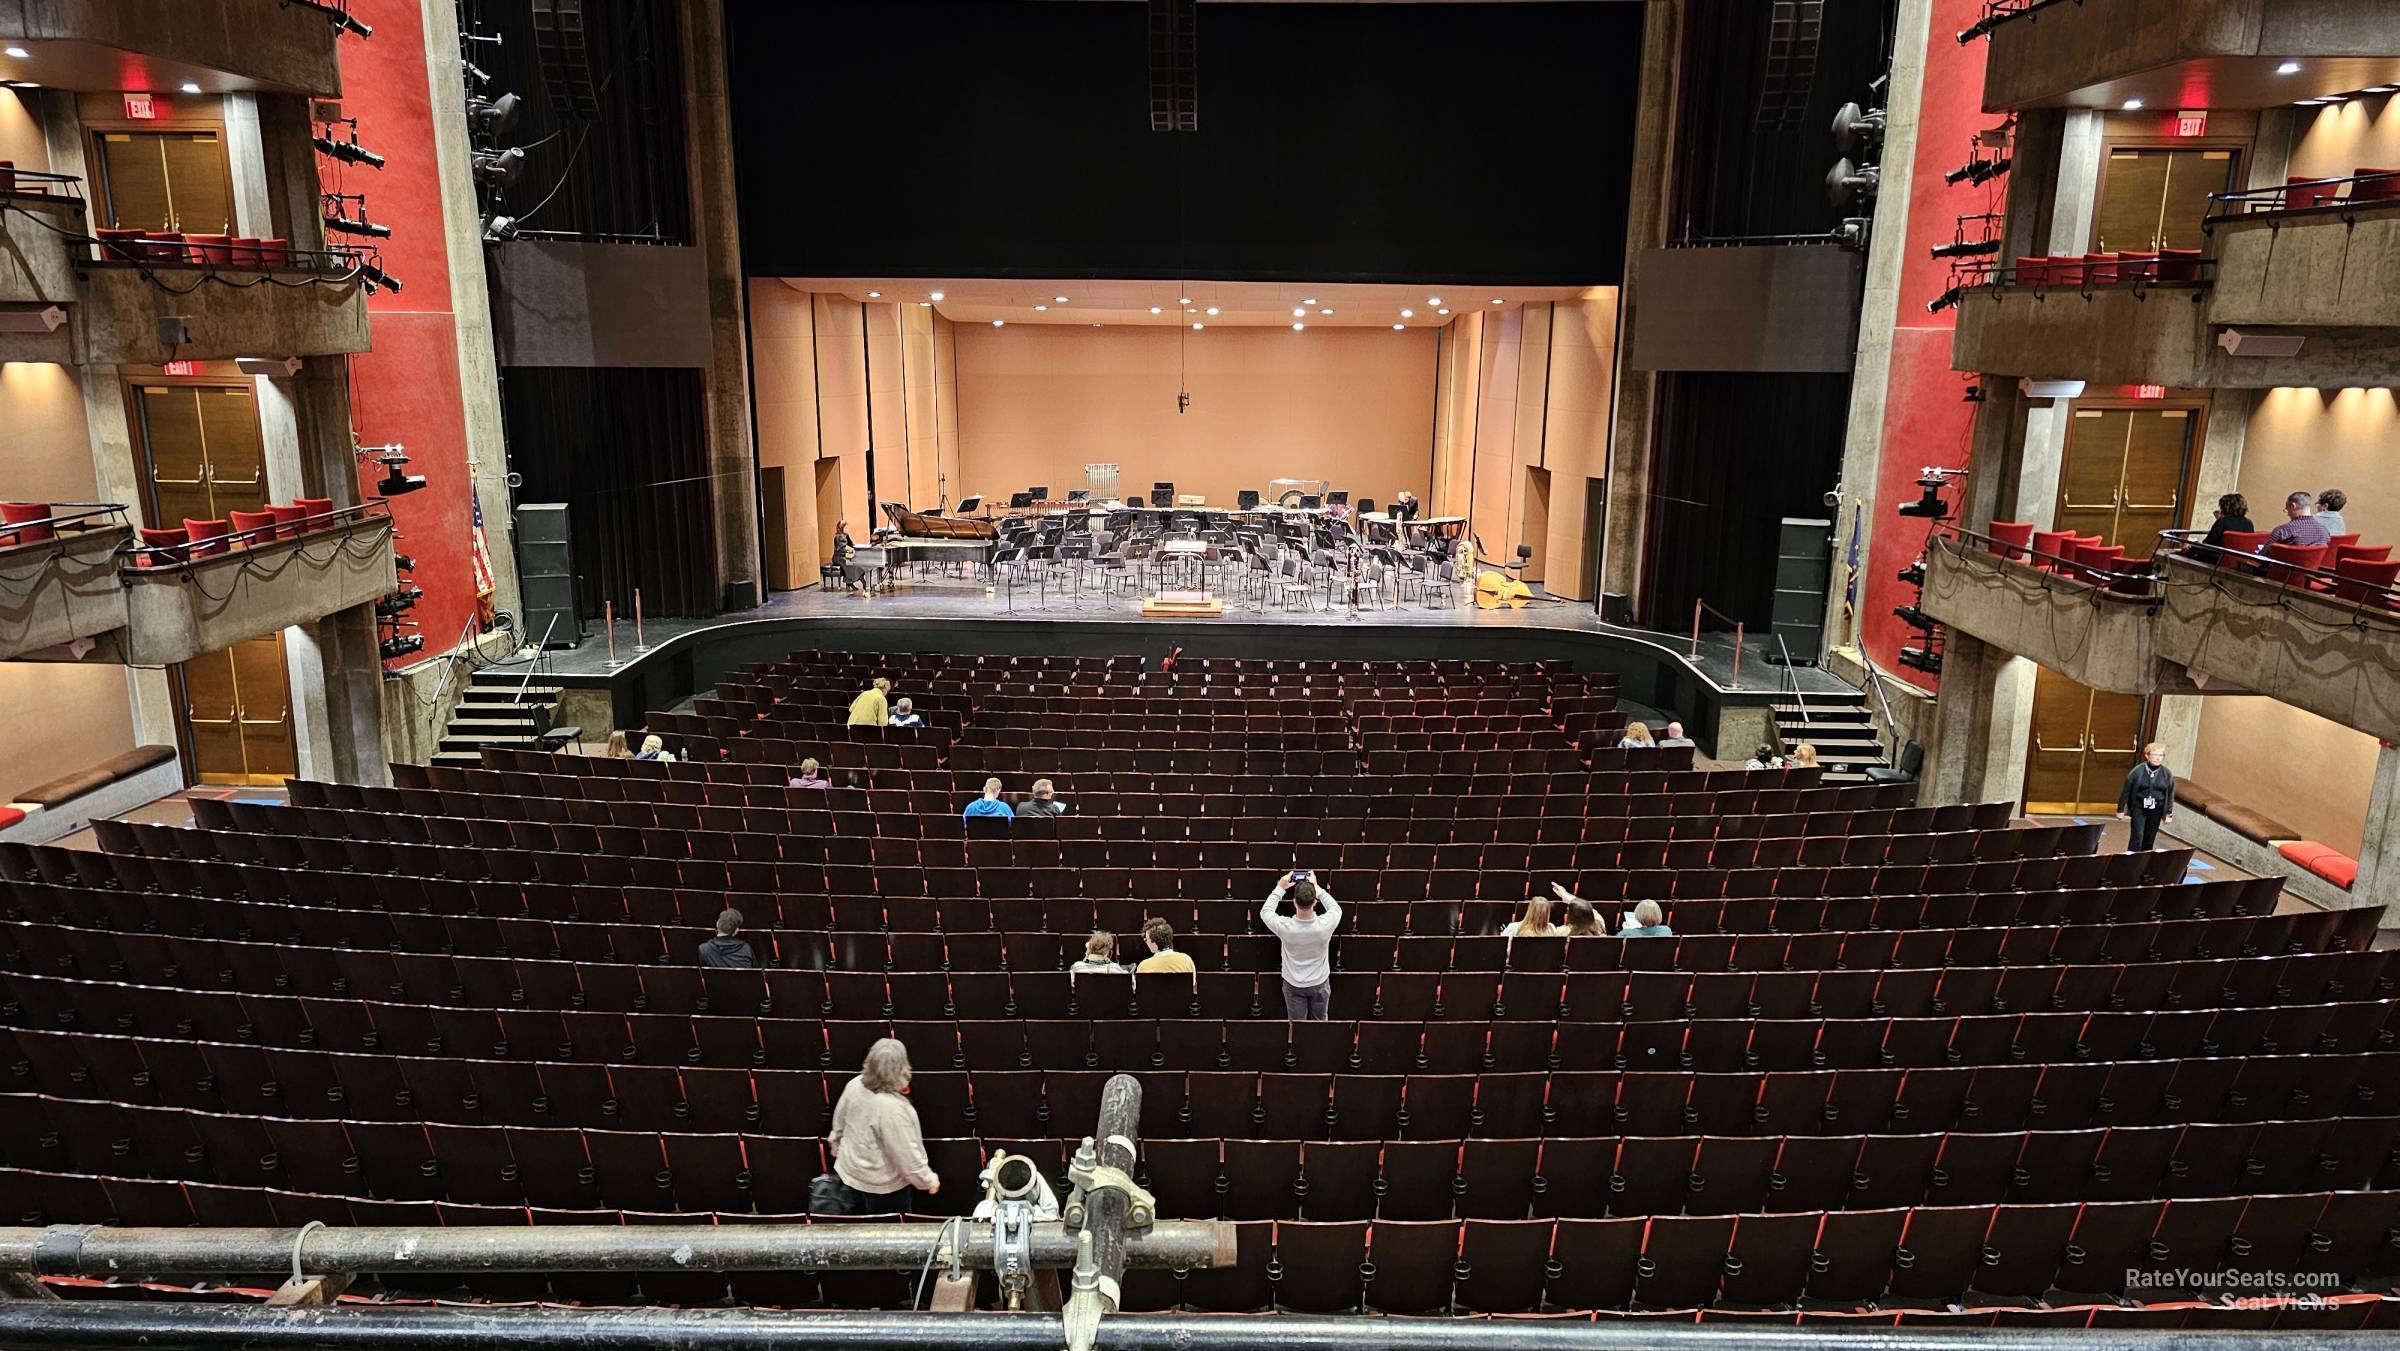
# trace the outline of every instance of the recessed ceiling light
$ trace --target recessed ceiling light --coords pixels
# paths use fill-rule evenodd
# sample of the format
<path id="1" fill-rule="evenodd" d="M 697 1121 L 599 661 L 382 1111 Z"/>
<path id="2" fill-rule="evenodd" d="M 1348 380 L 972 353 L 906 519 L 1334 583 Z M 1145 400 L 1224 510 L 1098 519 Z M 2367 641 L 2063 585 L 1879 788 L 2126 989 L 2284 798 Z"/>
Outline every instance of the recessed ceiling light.
<path id="1" fill-rule="evenodd" d="M 1303 304 L 1309 306 L 1316 306 L 1317 300 L 1312 297 L 1304 300 Z"/>
<path id="2" fill-rule="evenodd" d="M 1053 303 L 1060 304 L 1065 304 L 1069 303 L 1069 298 L 1063 295 L 1054 296 Z"/>
<path id="3" fill-rule="evenodd" d="M 1151 306 L 1148 312 L 1152 315 L 1158 315 L 1162 313 L 1162 307 L 1156 306 Z"/>
<path id="4" fill-rule="evenodd" d="M 1414 318 L 1414 311 L 1410 308 L 1403 308 L 1400 312 L 1402 319 Z"/>
<path id="5" fill-rule="evenodd" d="M 2130 111 L 2141 109 L 2144 105 L 2143 100 L 2136 98 L 2125 100 L 2122 105 L 2123 110 Z"/>
<path id="6" fill-rule="evenodd" d="M 11 46 L 5 49 L 6 56 L 18 59 L 25 59 L 29 57 L 29 52 L 25 48 L 18 46 Z"/>
<path id="7" fill-rule="evenodd" d="M 1428 304 L 1434 306 L 1439 307 L 1442 303 L 1441 297 L 1429 297 Z"/>
<path id="8" fill-rule="evenodd" d="M 1334 313 L 1334 309 L 1330 307 L 1320 308 L 1319 313 L 1328 317 Z"/>
<path id="9" fill-rule="evenodd" d="M 1295 331 L 1300 331 L 1305 328 L 1305 324 L 1301 322 L 1295 322 L 1290 327 Z"/>
<path id="10" fill-rule="evenodd" d="M 869 299 L 875 299 L 880 298 L 881 292 L 872 290 L 867 293 Z"/>
<path id="11" fill-rule="evenodd" d="M 1189 296 L 1179 298 L 1178 303 L 1181 305 L 1190 305 L 1192 302 Z"/>
<path id="12" fill-rule="evenodd" d="M 1392 328 L 1396 331 L 1403 330 L 1406 328 L 1406 324 L 1397 322 L 1392 325 Z"/>
<path id="13" fill-rule="evenodd" d="M 1096 328 L 1105 327 L 1101 322 L 1093 322 L 1091 326 Z"/>
<path id="14" fill-rule="evenodd" d="M 930 307 L 933 302 L 929 301 L 921 301 L 917 302 L 919 307 Z"/>
<path id="15" fill-rule="evenodd" d="M 1037 304 L 1032 308 L 1037 312 L 1046 312 L 1048 305 Z"/>
<path id="16" fill-rule="evenodd" d="M 1194 322 L 1191 326 L 1194 331 L 1204 330 L 1205 325 L 1201 322 Z"/>
<path id="17" fill-rule="evenodd" d="M 30 81 L 13 81 L 13 87 L 24 89 L 37 89 L 43 87 L 38 82 Z"/>
<path id="18" fill-rule="evenodd" d="M 2306 98 L 2295 101 L 2295 106 L 2320 106 L 2324 100 L 2316 98 Z"/>
<path id="19" fill-rule="evenodd" d="M 1499 305 L 1504 303 L 1501 298 L 1494 298 L 1489 302 L 1494 305 Z"/>
<path id="20" fill-rule="evenodd" d="M 200 87 L 197 83 L 186 81 L 180 86 L 181 92 L 188 94 L 198 94 L 202 92 Z"/>
<path id="21" fill-rule="evenodd" d="M 1446 316 L 1450 314 L 1450 310 L 1447 308 L 1441 308 L 1437 310 L 1437 315 Z"/>
<path id="22" fill-rule="evenodd" d="M 1005 325 L 1005 319 L 994 318 L 991 322 L 992 326 L 997 327 L 1001 327 Z"/>
<path id="23" fill-rule="evenodd" d="M 2297 73 L 2303 68 L 2299 61 L 2285 61 L 2277 67 L 2277 74 L 2290 74 Z"/>
<path id="24" fill-rule="evenodd" d="M 941 301 L 945 298 L 945 294 L 940 291 L 934 291 L 930 293 L 930 300 L 935 301 Z"/>
<path id="25" fill-rule="evenodd" d="M 1306 310 L 1300 307 L 1296 307 L 1291 310 L 1291 314 L 1296 317 L 1302 317 L 1306 315 Z"/>
<path id="26" fill-rule="evenodd" d="M 1206 309 L 1205 313 L 1210 316 L 1217 316 L 1220 312 L 1220 308 L 1216 306 L 1211 306 Z"/>

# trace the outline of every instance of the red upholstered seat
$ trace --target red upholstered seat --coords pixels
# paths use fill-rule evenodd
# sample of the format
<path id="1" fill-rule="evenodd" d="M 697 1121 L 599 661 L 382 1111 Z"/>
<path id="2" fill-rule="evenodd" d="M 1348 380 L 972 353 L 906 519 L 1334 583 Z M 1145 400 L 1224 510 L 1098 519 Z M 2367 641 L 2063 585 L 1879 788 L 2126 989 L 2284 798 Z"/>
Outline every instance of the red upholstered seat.
<path id="1" fill-rule="evenodd" d="M 2161 281 L 2198 281 L 2202 251 L 2198 249 L 2160 249 L 2155 278 Z"/>
<path id="2" fill-rule="evenodd" d="M 190 254 L 185 235 L 179 232 L 143 232 L 140 256 L 151 262 L 179 263 L 188 261 Z"/>
<path id="3" fill-rule="evenodd" d="M 2074 536 L 2071 530 L 2035 531 L 2030 537 L 2030 549 L 2035 565 L 2053 571 L 2064 570 L 2060 560 L 2069 557 Z"/>
<path id="4" fill-rule="evenodd" d="M 2047 260 L 2048 284 L 2055 286 L 2081 286 L 2084 282 L 2086 273 L 2084 255 L 2052 255 Z"/>
<path id="5" fill-rule="evenodd" d="M 287 268 L 291 265 L 290 246 L 288 238 L 274 237 L 257 239 L 256 264 L 263 269 Z"/>
<path id="6" fill-rule="evenodd" d="M 2034 527 L 2031 523 L 2023 523 L 1994 521 L 1990 525 L 1988 531 L 1993 543 L 1994 551 L 2006 558 L 2019 559 L 2023 557 L 2023 548 L 2033 539 Z"/>
<path id="7" fill-rule="evenodd" d="M 2229 531 L 2220 537 L 2222 552 L 2216 561 L 2222 564 L 2235 560 L 2235 556 L 2254 556 L 2265 546 L 2270 533 L 2266 531 Z"/>
<path id="8" fill-rule="evenodd" d="M 2124 548 L 2120 546 L 2085 543 L 2078 541 L 2076 560 L 2084 579 L 2105 585 L 2119 568 L 2123 560 Z"/>
<path id="9" fill-rule="evenodd" d="M 2049 258 L 2042 256 L 2026 256 L 2017 258 L 2014 271 L 2014 282 L 2020 286 L 2039 286 L 2047 284 L 2049 277 Z"/>
<path id="10" fill-rule="evenodd" d="M 93 231 L 98 242 L 101 255 L 105 260 L 120 261 L 131 261 L 143 256 L 142 244 L 143 233 L 140 229 L 100 227 Z"/>
<path id="11" fill-rule="evenodd" d="M 26 818 L 27 813 L 22 810 L 12 806 L 0 805 L 0 829 L 5 829 L 21 822 Z"/>
<path id="12" fill-rule="evenodd" d="M 2287 859 L 2317 875 L 2347 889 L 2356 879 L 2357 861 L 2320 842 L 2308 840 L 2295 840 L 2278 845 L 2278 852 Z"/>
<path id="13" fill-rule="evenodd" d="M 269 504 L 266 509 L 274 518 L 279 528 L 276 534 L 277 539 L 295 539 L 303 531 L 300 523 L 308 514 L 307 509 L 297 503 L 289 504 Z"/>
<path id="14" fill-rule="evenodd" d="M 2285 585 L 2305 587 L 2311 585 L 2311 579 L 2306 573 L 2322 567 L 2330 548 L 2324 545 L 2305 546 L 2269 543 L 2265 547 L 2266 556 L 2271 560 L 2265 574 L 2269 581 Z"/>
<path id="15" fill-rule="evenodd" d="M 222 234 L 195 234 L 187 237 L 190 261 L 214 265 L 230 265 L 233 261 L 233 236 Z"/>
<path id="16" fill-rule="evenodd" d="M 2127 282 L 2146 281 L 2154 278 L 2157 266 L 2158 254 L 2154 251 L 2125 251 L 2119 253 L 2118 273 L 2120 279 Z"/>
<path id="17" fill-rule="evenodd" d="M 2391 588 L 2400 577 L 2400 560 L 2373 559 L 2350 557 L 2336 561 L 2333 570 L 2337 576 L 2333 589 L 2337 598 L 2363 603 L 2386 595 L 2381 589 L 2370 592 L 2371 588 Z"/>
<path id="18" fill-rule="evenodd" d="M 272 532 L 277 520 L 271 511 L 246 511 L 236 510 L 229 513 L 230 532 L 236 535 L 250 535 L 243 543 L 251 547 L 272 542 L 277 536 Z M 250 532 L 270 532 L 254 536 Z"/>
<path id="19" fill-rule="evenodd" d="M 2324 180 L 2289 176 L 2283 194 L 2283 208 L 2289 210 L 2309 209 L 2331 203 L 2340 191 L 2340 184 Z"/>
<path id="20" fill-rule="evenodd" d="M 2085 279 L 2089 285 L 2108 285 L 2116 283 L 2119 277 L 2119 255 L 2115 253 L 2085 253 L 2082 258 Z"/>
<path id="21" fill-rule="evenodd" d="M 0 544 L 38 543 L 56 538 L 56 528 L 49 523 L 54 511 L 49 503 L 0 502 L 0 524 L 24 527 L 20 529 L 0 530 Z"/>
<path id="22" fill-rule="evenodd" d="M 2352 543 L 2335 545 L 2332 560 L 2337 571 L 2341 563 L 2352 560 L 2379 561 L 2389 557 L 2393 545 L 2368 546 Z"/>
<path id="23" fill-rule="evenodd" d="M 183 523 L 185 532 L 190 543 L 189 558 L 199 558 L 222 554 L 229 550 L 223 538 L 230 532 L 230 522 L 224 519 L 196 520 L 187 518 Z"/>
<path id="24" fill-rule="evenodd" d="M 323 529 L 334 523 L 328 519 L 334 510 L 333 499 L 320 497 L 299 497 L 294 500 L 294 505 L 303 511 L 301 530 Z"/>
<path id="25" fill-rule="evenodd" d="M 2352 202 L 2377 201 L 2400 199 L 2400 169 L 2362 167 L 2354 169 L 2355 182 L 2351 185 L 2349 197 Z"/>
<path id="26" fill-rule="evenodd" d="M 187 531 L 180 527 L 156 528 L 142 527 L 137 529 L 138 543 L 145 548 L 158 550 L 162 552 L 136 555 L 136 567 L 164 566 L 183 561 L 187 551 L 182 547 L 188 543 L 189 537 Z"/>

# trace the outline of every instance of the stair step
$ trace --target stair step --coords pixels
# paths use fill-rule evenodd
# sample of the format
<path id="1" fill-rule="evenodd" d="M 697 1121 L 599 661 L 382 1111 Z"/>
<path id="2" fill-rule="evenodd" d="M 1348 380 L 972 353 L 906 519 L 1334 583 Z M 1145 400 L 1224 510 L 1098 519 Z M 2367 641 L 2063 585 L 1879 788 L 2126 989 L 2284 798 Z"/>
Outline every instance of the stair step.
<path id="1" fill-rule="evenodd" d="M 545 729 L 531 721 L 497 721 L 478 719 L 454 719 L 445 730 L 446 736 L 463 740 L 497 741 L 502 740 L 513 741 L 539 737 Z"/>
<path id="2" fill-rule="evenodd" d="M 452 735 L 447 733 L 441 738 L 440 747 L 443 751 L 475 752 L 485 747 L 505 747 L 531 749 L 538 746 L 539 738 L 531 735 Z"/>
<path id="3" fill-rule="evenodd" d="M 482 756 L 476 752 L 454 751 L 436 751 L 428 763 L 435 765 L 447 765 L 473 768 L 482 766 Z"/>
<path id="4" fill-rule="evenodd" d="M 471 687 L 461 692 L 461 702 L 483 706 L 529 707 L 547 706 L 557 702 L 557 694 L 544 694 L 538 690 L 530 690 L 520 697 L 518 690 L 493 687 Z"/>

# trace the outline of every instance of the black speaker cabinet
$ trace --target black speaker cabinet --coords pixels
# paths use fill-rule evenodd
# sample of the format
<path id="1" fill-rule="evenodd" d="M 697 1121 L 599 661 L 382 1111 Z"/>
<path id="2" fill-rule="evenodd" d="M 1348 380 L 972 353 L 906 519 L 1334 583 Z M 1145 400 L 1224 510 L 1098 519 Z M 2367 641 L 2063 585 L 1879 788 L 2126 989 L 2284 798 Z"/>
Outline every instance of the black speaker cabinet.
<path id="1" fill-rule="evenodd" d="M 1783 645 L 1770 651 L 1768 660 L 1780 663 L 1787 649 L 1793 665 L 1814 665 L 1820 658 L 1831 565 L 1832 521 L 1786 517 L 1781 521 L 1772 616 L 1773 632 Z"/>
<path id="2" fill-rule="evenodd" d="M 578 616 L 569 509 L 566 503 L 529 503 L 518 506 L 514 535 L 522 597 L 524 641 L 554 648 L 571 648 L 582 640 L 582 626 Z"/>

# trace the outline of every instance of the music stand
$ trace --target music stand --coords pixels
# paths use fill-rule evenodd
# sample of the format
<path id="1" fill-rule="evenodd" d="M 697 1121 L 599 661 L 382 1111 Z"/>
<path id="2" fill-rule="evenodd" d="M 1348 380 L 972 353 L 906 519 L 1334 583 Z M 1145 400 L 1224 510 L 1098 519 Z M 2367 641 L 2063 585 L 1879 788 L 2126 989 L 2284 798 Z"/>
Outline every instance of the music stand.
<path id="1" fill-rule="evenodd" d="M 1301 510 L 1308 511 L 1318 510 L 1323 506 L 1323 499 L 1317 494 L 1302 494 L 1299 505 Z"/>
<path id="2" fill-rule="evenodd" d="M 1013 509 L 1028 509 L 1032 507 L 1035 499 L 1031 492 L 1015 492 L 1010 495 L 1009 506 Z"/>
<path id="3" fill-rule="evenodd" d="M 1151 494 L 1151 503 L 1154 507 L 1169 508 L 1175 506 L 1175 483 L 1168 481 L 1154 482 Z"/>
<path id="4" fill-rule="evenodd" d="M 982 495 L 971 495 L 962 499 L 954 509 L 955 513 L 962 516 L 975 514 L 980 511 L 984 503 Z"/>
<path id="5" fill-rule="evenodd" d="M 1069 489 L 1067 500 L 1070 505 L 1086 502 L 1089 497 L 1089 488 L 1084 488 Z"/>
<path id="6" fill-rule="evenodd" d="M 1333 490 L 1325 495 L 1325 502 L 1329 505 L 1347 505 L 1350 500 L 1350 494 L 1348 490 Z"/>
<path id="7" fill-rule="evenodd" d="M 1035 501 L 1050 501 L 1050 488 L 1046 485 L 1029 486 L 1028 492 L 1030 497 Z"/>
<path id="8" fill-rule="evenodd" d="M 1258 509 L 1262 496 L 1258 490 L 1250 489 L 1244 489 L 1237 492 L 1237 508 L 1246 511 Z"/>

